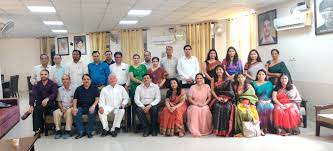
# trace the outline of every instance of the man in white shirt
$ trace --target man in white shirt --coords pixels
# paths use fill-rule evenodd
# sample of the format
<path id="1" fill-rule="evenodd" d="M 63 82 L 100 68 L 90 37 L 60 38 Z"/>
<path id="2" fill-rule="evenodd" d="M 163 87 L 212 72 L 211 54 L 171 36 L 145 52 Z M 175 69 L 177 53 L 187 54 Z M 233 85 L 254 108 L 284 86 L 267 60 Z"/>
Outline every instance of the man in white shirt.
<path id="1" fill-rule="evenodd" d="M 41 80 L 40 76 L 40 72 L 44 69 L 48 70 L 49 72 L 49 79 L 53 81 L 53 82 L 57 82 L 57 80 L 53 73 L 53 69 L 51 65 L 48 65 L 49 61 L 49 56 L 46 54 L 41 54 L 40 57 L 40 63 L 42 64 L 33 67 L 32 72 L 31 78 L 30 81 L 31 84 L 34 85 L 39 81 Z"/>
<path id="2" fill-rule="evenodd" d="M 147 70 L 152 67 L 151 54 L 151 52 L 149 51 L 144 51 L 144 59 L 145 61 L 140 64 L 142 64 L 146 66 Z"/>
<path id="3" fill-rule="evenodd" d="M 143 81 L 144 83 L 140 85 L 136 88 L 134 100 L 135 100 L 135 104 L 137 105 L 136 112 L 141 124 L 142 124 L 144 129 L 143 136 L 144 137 L 150 136 L 149 135 L 151 131 L 152 136 L 157 136 L 158 128 L 157 124 L 158 116 L 158 108 L 157 106 L 160 101 L 161 97 L 159 86 L 151 82 L 151 77 L 148 73 L 143 76 Z M 145 115 L 146 114 L 148 114 L 149 112 L 151 119 L 151 125 Z"/>
<path id="4" fill-rule="evenodd" d="M 71 78 L 71 83 L 75 90 L 78 87 L 82 85 L 82 77 L 84 74 L 88 74 L 88 69 L 86 65 L 81 61 L 80 60 L 81 56 L 81 52 L 78 50 L 73 50 L 72 53 L 73 62 L 72 62 L 66 67 L 65 74 L 68 74 Z"/>
<path id="5" fill-rule="evenodd" d="M 103 130 L 101 136 L 104 137 L 108 134 L 109 129 L 108 122 L 107 118 L 108 114 L 113 113 L 115 116 L 112 128 L 110 134 L 111 132 L 112 137 L 116 137 L 117 135 L 117 131 L 119 131 L 115 129 L 120 129 L 120 125 L 125 112 L 125 107 L 128 102 L 129 98 L 128 94 L 123 86 L 117 84 L 117 79 L 116 75 L 112 73 L 109 77 L 108 79 L 109 81 L 109 85 L 103 88 L 102 88 L 99 99 L 99 117 L 103 126 Z"/>
<path id="6" fill-rule="evenodd" d="M 186 87 L 189 87 L 194 84 L 196 74 L 199 73 L 200 68 L 199 66 L 198 59 L 194 56 L 191 55 L 191 51 L 192 49 L 190 45 L 185 45 L 184 48 L 184 52 L 185 56 L 181 57 L 178 61 L 177 67 L 177 71 L 180 77 L 180 79 L 184 85 L 182 86 Z"/>
<path id="7" fill-rule="evenodd" d="M 117 79 L 117 84 L 124 86 L 127 91 L 130 82 L 128 74 L 129 65 L 125 63 L 122 63 L 122 58 L 123 56 L 121 52 L 116 52 L 114 53 L 115 63 L 110 65 L 110 71 L 116 75 Z"/>
<path id="8" fill-rule="evenodd" d="M 166 46 L 166 52 L 167 56 L 162 58 L 160 64 L 163 69 L 167 71 L 168 75 L 168 79 L 173 78 L 177 78 L 177 65 L 178 61 L 177 58 L 173 57 L 173 47 L 171 46 Z"/>

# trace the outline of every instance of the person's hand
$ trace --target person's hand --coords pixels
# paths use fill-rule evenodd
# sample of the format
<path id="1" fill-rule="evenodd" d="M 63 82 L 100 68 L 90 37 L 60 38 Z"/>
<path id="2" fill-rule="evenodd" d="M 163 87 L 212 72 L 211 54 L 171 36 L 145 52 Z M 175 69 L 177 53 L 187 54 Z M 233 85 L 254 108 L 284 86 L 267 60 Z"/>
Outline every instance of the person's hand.
<path id="1" fill-rule="evenodd" d="M 177 107 L 171 107 L 170 110 L 170 112 L 174 112 L 176 108 Z"/>
<path id="2" fill-rule="evenodd" d="M 77 114 L 77 110 L 78 112 L 77 108 L 72 108 L 72 112 L 73 116 L 76 116 Z"/>
<path id="3" fill-rule="evenodd" d="M 49 100 L 49 98 L 45 98 L 42 102 L 42 106 L 45 107 L 46 107 L 47 104 Z"/>
<path id="4" fill-rule="evenodd" d="M 34 107 L 32 106 L 30 106 L 28 111 L 29 113 L 33 113 Z"/>
<path id="5" fill-rule="evenodd" d="M 224 101 L 222 102 L 227 102 L 229 100 L 226 98 L 221 99 Z"/>
<path id="6" fill-rule="evenodd" d="M 92 105 L 89 109 L 90 114 L 91 113 L 94 113 L 95 111 L 95 107 L 97 106 Z"/>
<path id="7" fill-rule="evenodd" d="M 126 105 L 122 104 L 121 107 L 121 109 L 125 109 Z"/>
<path id="8" fill-rule="evenodd" d="M 64 115 L 66 112 L 66 108 L 62 107 L 61 110 L 61 111 Z"/>
<path id="9" fill-rule="evenodd" d="M 151 105 L 149 105 L 144 108 L 144 113 L 149 113 L 149 111 L 151 107 Z"/>
<path id="10" fill-rule="evenodd" d="M 129 85 L 125 84 L 125 90 L 128 91 L 129 87 Z"/>
<path id="11" fill-rule="evenodd" d="M 99 109 L 99 113 L 102 114 L 104 113 L 104 111 L 103 107 L 100 107 Z"/>

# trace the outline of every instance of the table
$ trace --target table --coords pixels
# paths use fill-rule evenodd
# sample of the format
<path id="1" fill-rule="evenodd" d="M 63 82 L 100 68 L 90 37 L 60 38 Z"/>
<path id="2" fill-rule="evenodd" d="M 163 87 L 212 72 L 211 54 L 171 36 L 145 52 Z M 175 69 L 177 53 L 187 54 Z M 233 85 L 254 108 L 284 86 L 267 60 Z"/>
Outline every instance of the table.
<path id="1" fill-rule="evenodd" d="M 0 149 L 6 151 L 35 151 L 34 146 L 34 144 L 38 138 L 39 137 L 26 137 L 22 138 L 18 138 L 19 140 L 18 146 L 15 146 L 14 143 L 13 139 L 5 140 L 0 140 Z"/>

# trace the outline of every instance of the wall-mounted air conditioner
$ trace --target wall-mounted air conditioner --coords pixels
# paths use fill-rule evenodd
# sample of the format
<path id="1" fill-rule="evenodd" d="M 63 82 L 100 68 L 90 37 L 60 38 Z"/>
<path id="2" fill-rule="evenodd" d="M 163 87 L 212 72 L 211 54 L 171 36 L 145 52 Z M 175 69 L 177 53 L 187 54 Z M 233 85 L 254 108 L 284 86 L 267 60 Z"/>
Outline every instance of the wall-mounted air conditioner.
<path id="1" fill-rule="evenodd" d="M 171 44 L 175 42 L 176 40 L 174 36 L 170 35 L 168 36 L 158 36 L 152 37 L 151 42 L 156 45 L 160 45 Z"/>
<path id="2" fill-rule="evenodd" d="M 306 26 L 310 26 L 312 23 L 312 16 L 310 11 L 306 11 L 308 12 L 302 12 L 290 15 L 291 16 L 282 17 L 275 19 L 274 20 L 274 24 L 275 28 L 277 31 L 293 29 L 300 28 L 302 28 Z"/>

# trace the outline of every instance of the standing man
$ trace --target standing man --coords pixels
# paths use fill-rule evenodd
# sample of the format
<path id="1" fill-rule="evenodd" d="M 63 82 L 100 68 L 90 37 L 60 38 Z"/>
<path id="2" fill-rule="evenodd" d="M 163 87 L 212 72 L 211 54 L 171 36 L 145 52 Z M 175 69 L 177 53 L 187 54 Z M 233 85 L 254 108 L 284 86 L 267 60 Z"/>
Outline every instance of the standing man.
<path id="1" fill-rule="evenodd" d="M 98 87 L 99 90 L 101 90 L 101 88 L 107 85 L 108 81 L 108 77 L 110 73 L 110 70 L 108 64 L 100 61 L 100 53 L 97 51 L 93 51 L 92 54 L 93 58 L 93 62 L 88 65 L 88 70 L 90 75 L 92 79 L 92 85 L 96 87 Z"/>
<path id="2" fill-rule="evenodd" d="M 56 76 L 57 86 L 60 87 L 63 85 L 62 82 L 62 76 L 63 76 L 65 72 L 65 68 L 61 63 L 62 59 L 60 55 L 59 54 L 55 54 L 53 60 L 55 64 L 56 65 L 52 66 L 52 68 L 54 72 L 54 73 L 55 78 Z"/>
<path id="3" fill-rule="evenodd" d="M 58 94 L 57 101 L 59 108 L 53 112 L 54 121 L 56 129 L 55 139 L 58 139 L 62 137 L 65 139 L 67 139 L 70 135 L 72 124 L 73 123 L 72 116 L 72 111 L 71 113 L 72 108 L 73 98 L 75 90 L 70 84 L 70 77 L 66 74 L 65 73 L 62 77 L 62 84 L 64 85 L 59 88 L 58 89 Z M 65 130 L 62 134 L 61 131 L 61 125 L 62 117 L 64 118 L 66 122 Z"/>
<path id="4" fill-rule="evenodd" d="M 161 97 L 159 86 L 151 82 L 151 78 L 149 74 L 145 74 L 143 77 L 143 84 L 140 85 L 136 88 L 135 95 L 134 99 L 137 106 L 136 111 L 136 113 L 140 121 L 144 128 L 143 137 L 147 137 L 151 132 L 152 136 L 157 136 L 158 128 L 157 124 L 158 116 L 158 106 L 157 106 L 160 101 Z M 145 114 L 150 114 L 151 119 L 151 123 L 150 124 Z"/>
<path id="5" fill-rule="evenodd" d="M 126 89 L 127 90 L 129 86 L 129 82 L 130 82 L 128 74 L 129 65 L 125 63 L 122 62 L 122 58 L 123 56 L 121 52 L 115 52 L 114 56 L 115 60 L 115 63 L 111 65 L 110 66 L 110 72 L 111 70 L 113 75 L 114 73 L 117 79 L 117 84 L 124 86 Z"/>
<path id="6" fill-rule="evenodd" d="M 101 136 L 104 137 L 109 133 L 112 135 L 112 137 L 116 137 L 118 132 L 120 128 L 121 122 L 125 112 L 125 107 L 128 102 L 129 98 L 128 94 L 123 86 L 117 84 L 117 78 L 115 74 L 110 74 L 109 78 L 109 85 L 103 88 L 100 95 L 99 100 L 99 117 L 103 126 L 103 130 Z M 108 131 L 111 129 L 109 129 L 107 117 L 110 113 L 114 114 L 115 116 L 111 130 L 111 132 Z"/>
<path id="7" fill-rule="evenodd" d="M 51 65 L 48 65 L 49 61 L 49 56 L 46 54 L 41 54 L 40 57 L 40 63 L 42 64 L 34 66 L 32 70 L 32 73 L 30 81 L 32 85 L 38 84 L 36 83 L 41 80 L 40 74 L 41 70 L 45 69 L 49 71 L 48 78 L 49 78 L 55 82 L 56 82 L 56 80 L 53 74 L 53 70 Z"/>
<path id="8" fill-rule="evenodd" d="M 173 55 L 173 47 L 171 46 L 166 46 L 166 52 L 167 56 L 162 58 L 161 61 L 161 66 L 166 72 L 167 70 L 168 75 L 168 79 L 173 78 L 177 78 L 177 66 L 178 60 Z"/>
<path id="9" fill-rule="evenodd" d="M 72 84 L 74 89 L 75 89 L 81 85 L 82 85 L 82 77 L 83 75 L 88 73 L 88 70 L 86 65 L 81 61 L 80 60 L 81 56 L 81 52 L 78 50 L 73 50 L 72 53 L 73 62 L 70 63 L 66 68 L 65 73 L 69 75 L 71 78 L 71 84 Z"/>
<path id="10" fill-rule="evenodd" d="M 108 50 L 104 53 L 105 57 L 105 61 L 103 61 L 109 65 L 116 63 L 115 62 L 112 58 L 112 52 L 109 50 Z"/>
<path id="11" fill-rule="evenodd" d="M 147 70 L 152 67 L 151 54 L 151 52 L 147 51 L 145 51 L 144 54 L 144 59 L 145 61 L 140 64 L 142 64 L 146 66 Z"/>
<path id="12" fill-rule="evenodd" d="M 55 102 L 57 95 L 57 86 L 53 81 L 49 79 L 49 71 L 43 68 L 40 72 L 40 76 L 39 76 L 41 80 L 39 81 L 33 86 L 31 99 L 29 101 L 30 108 L 29 108 L 28 112 L 33 114 L 33 130 L 35 133 L 35 135 L 38 135 L 44 131 L 44 116 L 49 113 L 52 113 L 55 107 Z"/>
<path id="13" fill-rule="evenodd" d="M 196 57 L 191 55 L 192 47 L 189 45 L 185 45 L 184 48 L 184 52 L 185 56 L 181 57 L 178 61 L 177 67 L 177 71 L 180 77 L 180 79 L 184 85 L 182 86 L 185 88 L 189 88 L 192 84 L 193 86 L 195 79 L 195 75 L 200 72 L 198 71 L 200 70 L 198 60 Z"/>

